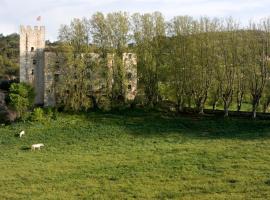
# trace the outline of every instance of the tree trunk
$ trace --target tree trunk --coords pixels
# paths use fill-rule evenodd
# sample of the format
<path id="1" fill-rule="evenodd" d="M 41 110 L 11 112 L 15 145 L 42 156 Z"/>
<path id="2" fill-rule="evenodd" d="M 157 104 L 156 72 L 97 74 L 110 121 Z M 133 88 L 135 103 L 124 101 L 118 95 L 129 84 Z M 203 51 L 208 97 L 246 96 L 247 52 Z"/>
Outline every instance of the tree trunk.
<path id="1" fill-rule="evenodd" d="M 190 110 L 191 106 L 191 98 L 192 97 L 188 96 L 188 107 Z"/>
<path id="2" fill-rule="evenodd" d="M 199 111 L 199 115 L 204 115 L 204 106 L 200 106 Z"/>
<path id="3" fill-rule="evenodd" d="M 237 112 L 240 112 L 242 105 L 243 97 L 243 93 L 241 93 L 239 98 L 239 95 L 237 98 Z"/>
<path id="4" fill-rule="evenodd" d="M 91 95 L 90 97 L 93 103 L 93 109 L 96 110 L 98 109 L 98 104 L 95 96 Z"/>
<path id="5" fill-rule="evenodd" d="M 268 108 L 269 108 L 270 101 L 269 97 L 265 103 L 264 102 L 263 109 L 263 113 L 267 113 Z"/>
<path id="6" fill-rule="evenodd" d="M 260 96 L 259 95 L 255 95 L 253 96 L 252 107 L 252 118 L 255 119 L 256 117 L 256 111 L 259 104 Z"/>
<path id="7" fill-rule="evenodd" d="M 240 112 L 241 108 L 241 103 L 237 105 L 237 112 Z"/>
<path id="8" fill-rule="evenodd" d="M 180 97 L 181 98 L 177 100 L 177 103 L 176 108 L 178 113 L 179 113 L 183 112 L 184 108 L 184 103 L 182 98 Z"/>
<path id="9" fill-rule="evenodd" d="M 216 100 L 212 105 L 212 110 L 215 111 L 216 110 L 217 102 Z"/>
<path id="10" fill-rule="evenodd" d="M 205 98 L 198 100 L 196 104 L 197 110 L 200 115 L 203 115 L 204 114 L 204 110 Z"/>
<path id="11" fill-rule="evenodd" d="M 153 107 L 154 109 L 154 105 L 152 96 L 150 97 L 148 97 L 148 99 L 147 106 L 152 109 Z"/>
<path id="12" fill-rule="evenodd" d="M 257 106 L 253 105 L 252 112 L 252 118 L 255 119 L 256 117 L 256 107 Z"/>
<path id="13" fill-rule="evenodd" d="M 228 117 L 229 115 L 229 103 L 225 101 L 224 102 L 224 117 Z"/>

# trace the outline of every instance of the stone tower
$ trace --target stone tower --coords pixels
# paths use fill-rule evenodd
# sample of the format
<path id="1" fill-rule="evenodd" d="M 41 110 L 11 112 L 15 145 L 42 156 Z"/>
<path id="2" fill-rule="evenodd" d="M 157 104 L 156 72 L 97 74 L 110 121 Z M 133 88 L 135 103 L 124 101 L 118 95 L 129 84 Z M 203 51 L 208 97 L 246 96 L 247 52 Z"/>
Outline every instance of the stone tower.
<path id="1" fill-rule="evenodd" d="M 39 27 L 35 25 L 33 29 L 31 26 L 24 27 L 26 26 L 21 26 L 20 29 L 20 82 L 25 82 L 30 84 L 34 86 L 36 94 L 35 103 L 42 105 L 44 97 L 44 74 L 43 70 L 44 66 L 44 60 L 45 38 L 45 27 L 43 26 Z"/>
<path id="2" fill-rule="evenodd" d="M 123 61 L 125 73 L 125 79 L 124 83 L 125 93 L 125 99 L 129 101 L 133 101 L 135 98 L 137 94 L 137 58 L 136 54 L 132 53 L 123 53 Z"/>

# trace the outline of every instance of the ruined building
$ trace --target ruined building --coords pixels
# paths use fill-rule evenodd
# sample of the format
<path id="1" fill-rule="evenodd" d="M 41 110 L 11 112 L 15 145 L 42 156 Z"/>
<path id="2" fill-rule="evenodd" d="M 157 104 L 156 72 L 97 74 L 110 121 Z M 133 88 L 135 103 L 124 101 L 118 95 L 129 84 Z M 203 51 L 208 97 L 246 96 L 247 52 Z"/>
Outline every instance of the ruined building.
<path id="1" fill-rule="evenodd" d="M 61 73 L 54 70 L 56 65 L 61 65 L 61 58 L 57 53 L 49 48 L 46 48 L 45 41 L 45 26 L 38 27 L 38 26 L 33 27 L 29 26 L 20 26 L 20 82 L 25 82 L 34 86 L 36 95 L 35 99 L 35 103 L 39 105 L 50 106 L 55 106 L 55 82 L 61 77 Z M 124 76 L 123 87 L 125 91 L 125 100 L 134 100 L 137 92 L 137 62 L 136 55 L 132 53 L 124 53 L 122 57 Z M 110 88 L 105 89 L 111 89 L 114 83 L 114 57 L 112 54 L 108 54 L 107 59 L 107 80 L 103 77 L 98 75 L 102 73 L 98 71 L 92 72 L 89 78 L 93 79 L 93 85 L 89 88 L 89 92 L 94 92 L 99 93 L 101 97 L 105 86 Z M 99 55 L 94 53 L 90 54 L 94 59 L 98 59 Z M 109 79 L 109 84 L 104 84 Z"/>

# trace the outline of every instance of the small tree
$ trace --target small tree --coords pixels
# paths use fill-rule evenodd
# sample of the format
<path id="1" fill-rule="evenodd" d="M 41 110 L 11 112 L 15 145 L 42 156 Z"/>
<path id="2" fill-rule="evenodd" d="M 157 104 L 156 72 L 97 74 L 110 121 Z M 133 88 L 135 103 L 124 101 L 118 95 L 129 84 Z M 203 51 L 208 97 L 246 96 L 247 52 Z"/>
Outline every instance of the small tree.
<path id="1" fill-rule="evenodd" d="M 20 118 L 24 120 L 27 116 L 28 112 L 27 111 L 33 106 L 34 102 L 34 98 L 35 96 L 33 87 L 25 83 L 13 83 L 10 88 L 9 99 L 9 104 L 17 113 L 19 118 Z"/>

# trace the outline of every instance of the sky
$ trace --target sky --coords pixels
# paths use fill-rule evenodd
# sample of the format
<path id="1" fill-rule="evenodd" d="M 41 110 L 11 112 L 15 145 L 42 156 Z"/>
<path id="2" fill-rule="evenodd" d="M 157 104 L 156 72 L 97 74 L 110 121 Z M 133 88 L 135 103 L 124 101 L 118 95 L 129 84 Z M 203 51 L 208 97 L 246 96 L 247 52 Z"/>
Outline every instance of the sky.
<path id="1" fill-rule="evenodd" d="M 195 17 L 205 16 L 214 17 L 226 17 L 231 16 L 240 21 L 241 23 L 246 24 L 250 19 L 255 20 L 270 16 L 270 0 L 0 0 L 0 33 L 6 35 L 16 32 L 18 33 L 20 25 L 45 25 L 46 29 L 46 39 L 53 41 L 57 39 L 58 31 L 61 24 L 69 24 L 73 18 L 89 17 L 95 12 L 100 11 L 105 13 L 119 11 L 126 11 L 130 13 L 138 12 L 142 13 L 158 11 L 162 12 L 167 20 L 171 19 L 173 16 L 184 15 L 189 15 Z M 42 16 L 40 23 L 36 20 L 38 16 Z"/>

